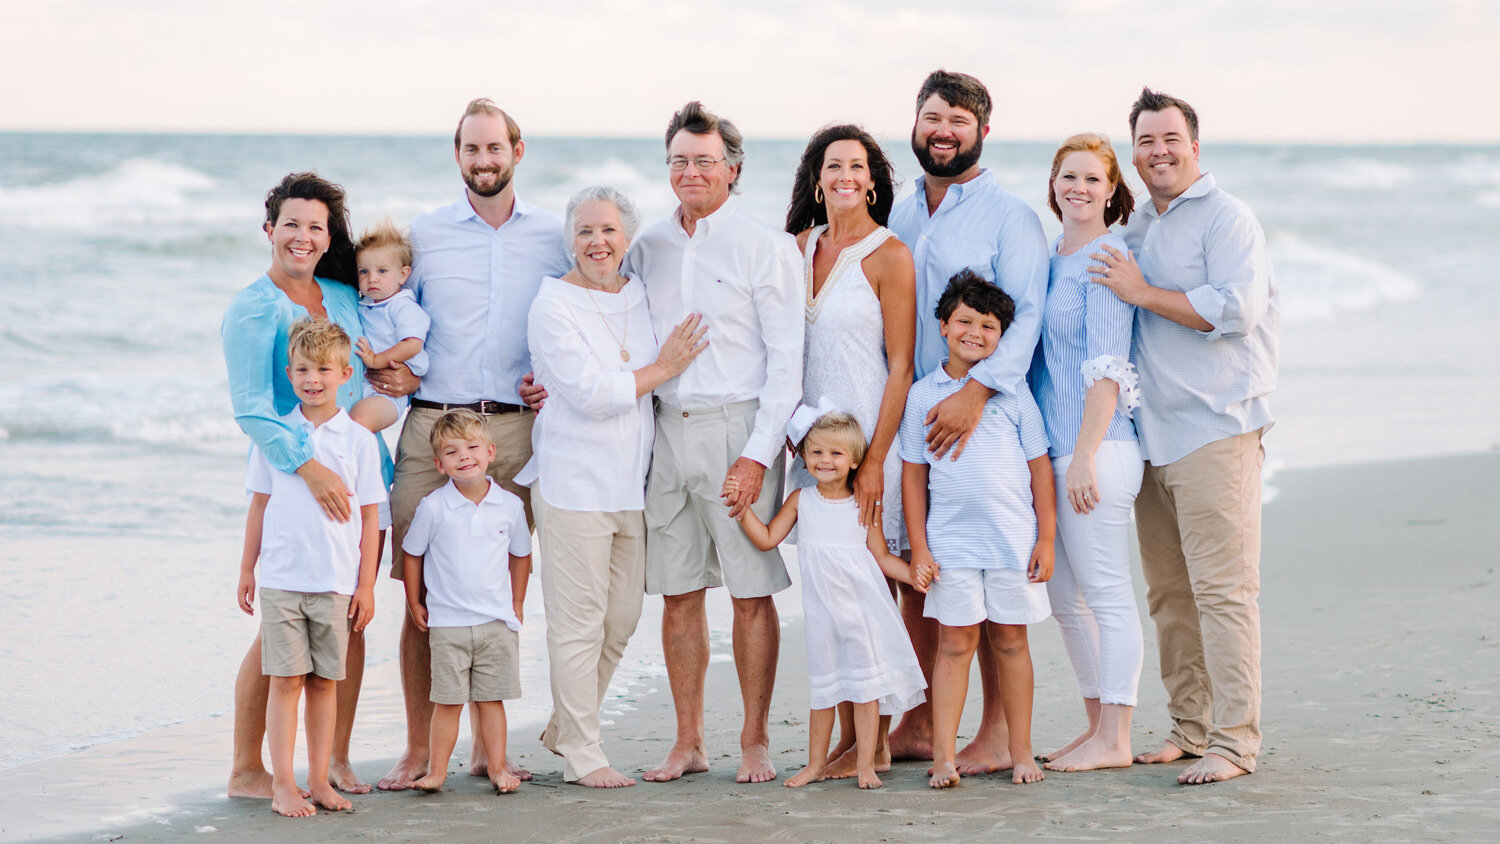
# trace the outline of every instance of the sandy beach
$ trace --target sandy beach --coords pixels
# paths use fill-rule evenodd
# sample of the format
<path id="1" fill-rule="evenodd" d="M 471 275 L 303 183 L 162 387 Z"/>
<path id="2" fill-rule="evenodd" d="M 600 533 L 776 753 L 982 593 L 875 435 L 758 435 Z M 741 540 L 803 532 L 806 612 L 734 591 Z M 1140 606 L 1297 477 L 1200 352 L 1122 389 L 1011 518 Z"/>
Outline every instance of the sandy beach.
<path id="1" fill-rule="evenodd" d="M 725 642 L 710 669 L 708 719 L 712 772 L 674 783 L 600 792 L 563 784 L 558 761 L 539 746 L 534 726 L 511 731 L 512 753 L 538 775 L 515 796 L 493 797 L 485 781 L 459 776 L 442 795 L 374 794 L 353 797 L 354 812 L 293 821 L 273 816 L 268 802 L 225 799 L 230 718 L 199 720 L 6 771 L 6 788 L 0 791 L 0 839 L 158 841 L 196 835 L 233 840 L 315 841 L 329 838 L 546 841 L 947 840 L 1013 835 L 1082 840 L 1248 840 L 1500 841 L 1500 584 L 1495 576 L 1500 527 L 1490 513 L 1500 501 L 1500 453 L 1288 472 L 1276 475 L 1277 497 L 1266 506 L 1263 578 L 1265 744 L 1258 773 L 1225 784 L 1185 789 L 1173 779 L 1185 763 L 1080 774 L 1050 774 L 1043 784 L 1015 787 L 1002 775 L 971 778 L 946 794 L 926 789 L 922 763 L 898 764 L 878 792 L 860 793 L 849 779 L 794 789 L 734 784 L 739 701 Z M 1054 622 L 1031 630 L 1037 681 L 1034 744 L 1039 752 L 1066 742 L 1084 721 Z M 664 681 L 616 703 L 605 740 L 616 768 L 633 773 L 658 760 L 671 742 L 671 708 Z M 806 686 L 800 625 L 787 622 L 772 718 L 773 753 L 782 772 L 796 771 L 805 759 Z M 371 667 L 355 737 L 356 769 L 371 782 L 387 769 L 401 735 L 370 736 L 364 723 L 399 724 L 399 695 L 393 660 Z M 1137 750 L 1155 747 L 1167 728 L 1152 626 L 1146 623 L 1147 659 L 1133 736 Z M 977 721 L 977 697 L 970 697 L 964 733 Z M 630 651 L 659 650 L 659 642 L 636 640 Z M 66 539 L 52 553 L 69 553 Z"/>

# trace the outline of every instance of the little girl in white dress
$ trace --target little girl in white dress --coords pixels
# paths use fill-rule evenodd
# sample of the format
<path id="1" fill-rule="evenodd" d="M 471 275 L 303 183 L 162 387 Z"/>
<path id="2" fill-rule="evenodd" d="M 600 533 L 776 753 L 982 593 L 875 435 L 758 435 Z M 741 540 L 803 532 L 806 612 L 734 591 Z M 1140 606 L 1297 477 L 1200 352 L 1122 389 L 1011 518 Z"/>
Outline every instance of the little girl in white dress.
<path id="1" fill-rule="evenodd" d="M 915 654 L 884 577 L 912 584 L 909 564 L 888 552 L 879 522 L 860 528 L 850 477 L 864 455 L 866 440 L 856 420 L 849 414 L 804 406 L 797 411 L 787 429 L 791 440 L 800 443 L 800 453 L 816 485 L 793 491 L 768 527 L 747 508 L 741 519 L 742 528 L 756 546 L 767 551 L 782 542 L 800 518 L 798 547 L 811 696 L 809 766 L 784 784 L 795 787 L 822 780 L 838 703 L 848 701 L 854 704 L 858 787 L 881 787 L 874 764 L 879 718 L 899 714 L 922 703 L 926 684 Z M 914 587 L 925 593 L 927 584 Z"/>

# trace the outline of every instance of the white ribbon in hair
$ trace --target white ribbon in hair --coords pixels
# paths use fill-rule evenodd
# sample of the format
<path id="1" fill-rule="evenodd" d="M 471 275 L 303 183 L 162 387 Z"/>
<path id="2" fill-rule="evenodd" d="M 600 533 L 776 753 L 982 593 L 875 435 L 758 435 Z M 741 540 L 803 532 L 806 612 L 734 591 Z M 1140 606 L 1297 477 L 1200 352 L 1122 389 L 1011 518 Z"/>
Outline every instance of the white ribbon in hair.
<path id="1" fill-rule="evenodd" d="M 830 401 L 828 397 L 823 397 L 815 406 L 800 405 L 790 418 L 786 428 L 788 437 L 792 443 L 799 445 L 817 420 L 826 414 L 840 412 L 839 408 Z"/>

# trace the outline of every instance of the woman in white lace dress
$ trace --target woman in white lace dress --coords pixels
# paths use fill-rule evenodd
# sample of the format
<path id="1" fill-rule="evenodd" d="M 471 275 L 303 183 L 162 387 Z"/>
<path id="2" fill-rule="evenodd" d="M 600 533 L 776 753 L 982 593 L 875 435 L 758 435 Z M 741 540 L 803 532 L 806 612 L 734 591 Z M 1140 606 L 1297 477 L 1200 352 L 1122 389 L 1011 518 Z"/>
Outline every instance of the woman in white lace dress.
<path id="1" fill-rule="evenodd" d="M 916 305 L 913 262 L 908 248 L 885 227 L 894 198 L 893 169 L 875 139 L 856 125 L 833 125 L 822 129 L 811 138 L 796 172 L 786 224 L 803 251 L 807 294 L 803 402 L 809 406 L 826 400 L 855 417 L 871 441 L 853 483 L 861 526 L 879 520 L 888 548 L 897 555 L 908 549 L 900 501 L 900 462 L 893 445 L 912 380 Z M 844 706 L 840 708 L 841 735 L 825 771 L 831 778 L 855 774 L 853 726 Z M 882 717 L 877 746 L 877 771 L 889 768 L 889 752 L 885 740 L 890 717 Z M 795 488 L 813 484 L 799 456 L 792 467 Z"/>

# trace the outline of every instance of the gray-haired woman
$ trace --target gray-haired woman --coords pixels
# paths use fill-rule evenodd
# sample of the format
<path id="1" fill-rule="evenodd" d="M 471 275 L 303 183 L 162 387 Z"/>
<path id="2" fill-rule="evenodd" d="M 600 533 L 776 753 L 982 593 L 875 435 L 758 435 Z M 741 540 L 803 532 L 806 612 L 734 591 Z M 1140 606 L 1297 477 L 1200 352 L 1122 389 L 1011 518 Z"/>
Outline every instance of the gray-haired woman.
<path id="1" fill-rule="evenodd" d="M 657 345 L 642 283 L 618 273 L 640 218 L 628 198 L 610 187 L 581 190 L 569 203 L 565 223 L 575 267 L 560 278 L 544 278 L 528 317 L 528 341 L 538 384 L 545 384 L 549 395 L 533 429 L 533 457 L 516 482 L 532 485 L 541 555 L 541 576 L 554 707 L 542 744 L 564 757 L 566 780 L 594 787 L 624 787 L 635 783 L 609 766 L 600 738 L 599 709 L 616 666 L 639 618 L 644 592 L 644 487 L 654 436 L 651 390 L 680 373 L 707 346 L 698 315 L 690 315 Z"/>

